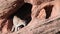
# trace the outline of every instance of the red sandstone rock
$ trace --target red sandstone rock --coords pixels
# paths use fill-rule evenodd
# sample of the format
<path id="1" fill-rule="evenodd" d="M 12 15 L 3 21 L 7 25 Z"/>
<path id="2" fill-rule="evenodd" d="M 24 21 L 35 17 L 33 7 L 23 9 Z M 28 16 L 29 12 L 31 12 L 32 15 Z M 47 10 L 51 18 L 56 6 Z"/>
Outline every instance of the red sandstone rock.
<path id="1" fill-rule="evenodd" d="M 44 9 L 42 9 L 37 17 L 38 18 L 42 20 L 44 20 L 46 17 L 46 13 Z"/>
<path id="2" fill-rule="evenodd" d="M 35 0 L 28 0 L 30 1 L 26 0 L 27 3 L 31 3 L 33 5 L 32 10 L 32 14 L 31 15 L 32 19 L 30 23 L 25 27 L 18 31 L 19 34 L 54 34 L 59 31 L 60 31 L 60 26 L 59 28 L 60 24 L 60 21 L 58 21 L 60 20 L 47 23 L 42 22 L 44 21 L 47 22 L 43 19 L 45 19 L 46 15 L 44 8 L 45 6 L 50 5 L 54 5 L 53 9 L 52 10 L 51 17 L 50 15 L 49 19 L 54 17 L 58 15 L 60 15 L 60 11 L 59 13 L 60 9 L 60 0 L 56 0 L 53 2 L 49 2 L 52 0 L 46 0 L 48 1 L 44 0 L 39 0 L 41 1 Z M 23 0 L 18 0 L 20 1 L 16 0 L 0 0 L 1 7 L 0 8 L 0 12 L 1 10 L 0 15 L 0 19 L 1 17 L 0 22 L 0 26 L 3 26 L 1 25 L 3 21 L 4 23 L 5 21 L 5 24 L 2 29 L 2 34 L 8 33 L 10 30 L 9 28 L 11 28 L 13 26 L 9 25 L 10 26 L 12 26 L 10 27 L 8 27 L 8 22 L 9 23 L 12 24 L 12 20 L 7 18 L 8 17 L 16 11 L 24 2 Z M 13 34 L 17 34 L 15 31 L 14 33 L 10 33 Z M 40 23 L 45 23 L 43 25 Z M 20 3 L 21 1 L 21 5 Z M 39 3 L 40 2 L 42 3 Z M 1 5 L 1 3 L 2 3 L 2 4 Z M 41 9 L 41 10 L 40 11 L 40 9 Z M 40 12 L 37 12 L 38 11 Z M 36 15 L 37 15 L 37 16 L 36 17 Z M 7 20 L 6 21 L 6 19 L 7 19 Z M 42 20 L 41 21 L 41 19 L 42 19 Z M 40 27 L 40 25 L 41 25 L 41 26 Z"/>

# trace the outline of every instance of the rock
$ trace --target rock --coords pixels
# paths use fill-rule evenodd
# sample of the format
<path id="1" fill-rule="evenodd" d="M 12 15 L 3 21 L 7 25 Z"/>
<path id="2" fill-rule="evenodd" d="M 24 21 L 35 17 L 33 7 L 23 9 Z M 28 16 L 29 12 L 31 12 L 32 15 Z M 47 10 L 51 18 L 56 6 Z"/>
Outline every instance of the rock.
<path id="1" fill-rule="evenodd" d="M 0 18 L 3 18 L 10 17 L 8 16 L 15 12 L 19 7 L 20 9 L 20 6 L 22 6 L 24 2 L 23 0 L 17 0 L 19 1 L 15 0 L 10 1 L 12 0 L 0 0 L 0 5 L 1 3 L 0 8 Z"/>
<path id="2" fill-rule="evenodd" d="M 24 3 L 24 2 L 32 4 L 32 6 L 33 6 L 31 10 L 32 14 L 31 15 L 32 19 L 26 27 L 24 27 L 18 31 L 16 32 L 10 33 L 13 34 L 54 34 L 58 32 L 59 30 L 60 32 L 60 20 L 58 19 L 50 21 L 48 20 L 55 18 L 55 16 L 59 16 L 60 16 L 60 0 L 0 0 L 0 5 L 1 3 L 0 8 L 0 12 L 1 10 L 0 15 L 0 28 L 2 28 L 2 34 L 8 33 L 11 34 L 9 33 L 12 27 L 12 19 L 14 18 L 10 19 L 9 19 L 12 14 L 17 12 L 16 11 L 16 10 L 21 7 Z M 49 18 L 45 19 L 47 15 L 45 12 L 47 12 L 45 8 L 46 6 L 50 6 L 48 5 L 54 5 L 51 13 L 51 17 L 50 15 Z M 49 7 L 48 8 L 49 10 Z M 49 11 L 48 10 L 48 12 L 49 12 Z M 48 21 L 50 22 L 47 22 Z M 9 25 L 8 26 L 8 24 L 9 24 Z M 59 17 L 59 18 L 60 18 L 60 17 Z"/>
<path id="3" fill-rule="evenodd" d="M 44 9 L 42 9 L 38 15 L 37 18 L 38 18 L 42 20 L 44 20 L 46 17 L 46 13 Z"/>

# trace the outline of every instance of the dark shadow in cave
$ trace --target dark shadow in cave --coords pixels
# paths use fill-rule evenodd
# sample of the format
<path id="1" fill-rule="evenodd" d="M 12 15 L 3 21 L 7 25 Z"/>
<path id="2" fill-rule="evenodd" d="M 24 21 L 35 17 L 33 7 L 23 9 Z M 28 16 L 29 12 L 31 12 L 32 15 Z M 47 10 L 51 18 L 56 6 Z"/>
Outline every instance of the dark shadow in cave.
<path id="1" fill-rule="evenodd" d="M 17 15 L 16 13 L 17 17 L 18 17 L 22 19 L 23 20 L 27 20 L 26 24 L 27 22 L 27 25 L 29 21 L 30 23 L 31 17 L 31 13 L 32 5 L 28 3 L 25 3 L 22 7 L 17 10 Z"/>
<path id="2" fill-rule="evenodd" d="M 60 31 L 59 31 L 55 34 L 60 34 Z"/>
<path id="3" fill-rule="evenodd" d="M 13 20 L 14 15 L 15 15 L 21 19 L 26 21 L 26 25 L 28 25 L 28 24 L 31 20 L 31 14 L 32 4 L 26 3 L 23 5 L 22 6 L 22 7 L 17 10 L 17 11 L 8 17 L 10 18 L 8 19 Z M 10 31 L 13 25 L 13 23 L 8 23 L 8 30 L 10 27 Z M 12 24 L 11 26 L 9 25 Z M 20 26 L 23 27 L 25 26 Z"/>
<path id="4" fill-rule="evenodd" d="M 52 10 L 53 6 L 54 5 L 49 5 L 45 7 L 44 8 L 46 12 L 46 19 L 48 19 L 51 15 Z"/>
<path id="5" fill-rule="evenodd" d="M 22 7 L 18 9 L 15 13 L 10 16 L 12 19 L 14 15 L 15 15 L 21 19 L 24 20 L 26 20 L 27 25 L 31 20 L 31 14 L 32 4 L 26 3 L 22 6 Z"/>

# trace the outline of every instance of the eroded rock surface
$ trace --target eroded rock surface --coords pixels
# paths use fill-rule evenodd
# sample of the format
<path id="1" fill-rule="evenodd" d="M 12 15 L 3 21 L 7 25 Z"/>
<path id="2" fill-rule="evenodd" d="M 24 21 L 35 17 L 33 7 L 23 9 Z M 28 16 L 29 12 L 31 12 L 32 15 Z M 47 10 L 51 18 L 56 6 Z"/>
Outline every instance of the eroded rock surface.
<path id="1" fill-rule="evenodd" d="M 58 33 L 58 31 L 60 31 L 60 27 L 59 26 L 60 26 L 60 0 L 0 0 L 0 30 L 2 32 L 2 34 L 55 34 Z M 22 7 L 24 3 L 28 3 L 32 5 L 32 7 L 30 11 L 31 11 L 31 14 L 28 14 L 28 15 L 27 14 L 25 18 L 29 18 L 30 15 L 32 19 L 30 20 L 29 24 L 27 26 L 23 27 L 23 28 L 16 32 L 11 32 L 12 26 L 13 26 L 13 21 L 12 20 L 13 20 L 13 16 L 12 15 L 15 13 L 19 12 L 17 11 L 20 7 Z M 55 17 L 57 16 L 58 18 Z M 23 8 L 22 9 L 23 9 Z M 22 11 L 22 10 L 21 10 Z M 22 13 L 23 13 L 23 12 Z M 12 17 L 11 16 L 12 16 Z M 49 17 L 48 17 L 49 16 Z M 55 19 L 56 18 L 56 19 Z"/>

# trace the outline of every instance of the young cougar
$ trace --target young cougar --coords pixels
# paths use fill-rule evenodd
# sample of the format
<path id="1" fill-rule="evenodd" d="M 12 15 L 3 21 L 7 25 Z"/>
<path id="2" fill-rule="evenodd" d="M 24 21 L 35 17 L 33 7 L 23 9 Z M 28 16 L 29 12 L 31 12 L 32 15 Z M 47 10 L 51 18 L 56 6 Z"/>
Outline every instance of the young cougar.
<path id="1" fill-rule="evenodd" d="M 25 21 L 20 19 L 19 17 L 15 16 L 13 18 L 13 26 L 11 31 L 14 31 L 15 28 L 15 32 L 19 30 L 19 26 L 24 25 L 22 26 L 26 26 L 26 25 Z"/>

